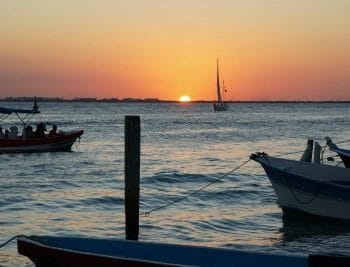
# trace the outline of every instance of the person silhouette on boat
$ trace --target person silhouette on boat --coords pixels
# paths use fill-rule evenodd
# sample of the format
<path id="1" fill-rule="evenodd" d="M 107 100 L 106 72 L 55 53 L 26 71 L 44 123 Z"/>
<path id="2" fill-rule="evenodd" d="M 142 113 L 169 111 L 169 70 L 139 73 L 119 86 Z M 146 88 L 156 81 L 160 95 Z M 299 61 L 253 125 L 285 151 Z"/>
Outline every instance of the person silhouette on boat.
<path id="1" fill-rule="evenodd" d="M 43 138 L 45 137 L 45 133 L 46 129 L 44 123 L 39 123 L 36 128 L 35 135 L 38 138 Z"/>
<path id="2" fill-rule="evenodd" d="M 10 128 L 9 137 L 10 139 L 14 139 L 18 138 L 18 128 L 15 126 L 11 126 Z"/>
<path id="3" fill-rule="evenodd" d="M 5 135 L 1 126 L 0 127 L 0 139 L 4 139 L 5 137 Z"/>
<path id="4" fill-rule="evenodd" d="M 33 130 L 32 126 L 28 125 L 27 127 L 26 125 L 24 132 L 24 136 L 27 138 L 31 138 L 35 137 L 35 132 Z"/>
<path id="5" fill-rule="evenodd" d="M 57 135 L 57 126 L 55 125 L 53 125 L 52 128 L 49 133 L 49 137 L 53 137 Z"/>
<path id="6" fill-rule="evenodd" d="M 7 139 L 9 138 L 9 131 L 7 128 L 5 131 L 4 138 Z"/>

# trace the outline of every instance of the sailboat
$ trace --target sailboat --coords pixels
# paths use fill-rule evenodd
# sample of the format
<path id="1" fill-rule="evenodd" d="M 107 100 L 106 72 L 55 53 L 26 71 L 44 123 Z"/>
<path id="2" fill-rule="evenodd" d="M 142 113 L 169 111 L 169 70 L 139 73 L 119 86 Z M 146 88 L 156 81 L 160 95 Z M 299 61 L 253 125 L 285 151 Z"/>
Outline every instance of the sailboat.
<path id="1" fill-rule="evenodd" d="M 220 82 L 219 75 L 219 61 L 217 58 L 217 101 L 218 102 L 214 103 L 214 111 L 227 111 L 228 109 L 228 105 L 224 102 L 222 97 L 221 94 Z M 224 89 L 225 91 L 225 88 L 223 88 Z M 224 87 L 224 85 L 222 86 Z"/>

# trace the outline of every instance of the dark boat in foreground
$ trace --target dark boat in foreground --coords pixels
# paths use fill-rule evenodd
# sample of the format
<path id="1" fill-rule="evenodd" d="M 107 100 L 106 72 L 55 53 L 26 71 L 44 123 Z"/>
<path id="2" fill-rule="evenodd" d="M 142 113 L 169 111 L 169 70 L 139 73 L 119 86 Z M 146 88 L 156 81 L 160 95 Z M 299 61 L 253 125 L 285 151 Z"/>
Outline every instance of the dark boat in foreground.
<path id="1" fill-rule="evenodd" d="M 51 136 L 43 134 L 43 137 L 31 136 L 26 136 L 25 131 L 23 131 L 23 134 L 18 136 L 12 137 L 4 137 L 0 138 L 0 153 L 8 153 L 41 152 L 71 151 L 71 148 L 75 141 L 80 138 L 83 133 L 83 130 L 77 130 L 73 131 L 65 132 L 61 131 Z M 18 109 L 6 108 L 0 107 L 0 123 L 10 115 L 14 114 L 18 117 L 21 122 L 24 130 L 28 125 L 29 127 L 29 122 L 32 117 L 40 112 L 37 105 L 36 100 L 34 100 L 34 104 L 33 109 Z"/>
<path id="2" fill-rule="evenodd" d="M 121 240 L 89 238 L 59 237 L 40 236 L 31 236 L 17 238 L 17 247 L 19 253 L 30 258 L 37 267 L 51 266 L 49 267 L 93 267 L 140 266 L 144 267 L 153 266 L 222 266 L 249 267 L 264 266 L 273 267 L 326 267 L 324 266 L 341 267 L 350 266 L 350 257 L 339 255 L 290 255 L 272 254 L 220 248 L 212 248 L 195 246 L 155 243 Z"/>
<path id="3" fill-rule="evenodd" d="M 38 236 L 31 236 L 29 237 L 20 237 L 17 241 L 18 252 L 28 257 L 38 266 L 52 266 L 56 267 L 61 266 L 83 266 L 87 267 L 92 266 L 238 266 L 242 266 L 246 267 L 253 266 L 269 266 L 302 267 L 310 266 L 308 256 L 299 256 L 267 254 L 228 249 L 169 244 L 151 243 L 135 241 L 105 239 Z M 314 256 L 314 261 L 318 258 Z"/>

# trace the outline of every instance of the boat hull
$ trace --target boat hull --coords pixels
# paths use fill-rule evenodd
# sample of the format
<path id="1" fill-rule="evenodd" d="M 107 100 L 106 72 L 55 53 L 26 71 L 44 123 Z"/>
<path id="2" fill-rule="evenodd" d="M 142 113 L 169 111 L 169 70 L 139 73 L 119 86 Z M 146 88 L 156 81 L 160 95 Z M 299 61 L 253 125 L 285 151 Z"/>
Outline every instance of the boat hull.
<path id="1" fill-rule="evenodd" d="M 303 162 L 279 159 L 269 157 L 255 158 L 263 167 L 272 185 L 278 199 L 278 203 L 282 208 L 298 210 L 309 214 L 339 220 L 350 222 L 350 170 L 343 168 Z"/>
<path id="2" fill-rule="evenodd" d="M 341 200 L 329 199 L 323 196 L 318 196 L 313 193 L 298 191 L 282 185 L 277 183 L 271 182 L 278 199 L 280 206 L 286 209 L 290 209 L 300 211 L 316 216 L 350 222 L 350 203 L 345 201 L 345 203 Z"/>
<path id="3" fill-rule="evenodd" d="M 177 266 L 243 266 L 247 267 L 260 265 L 265 266 L 304 267 L 308 266 L 308 257 L 304 256 L 295 256 L 258 253 L 227 249 L 201 247 L 181 245 L 142 242 L 138 241 L 134 241 L 88 238 L 78 238 L 48 237 L 43 236 L 39 237 L 22 237 L 17 239 L 17 247 L 19 253 L 28 257 L 38 266 L 67 266 L 71 267 L 76 266 Z"/>
<path id="4" fill-rule="evenodd" d="M 227 103 L 214 103 L 214 111 L 227 111 L 228 109 L 228 105 L 225 104 Z"/>
<path id="5" fill-rule="evenodd" d="M 74 143 L 83 133 L 83 131 L 72 131 L 52 137 L 38 138 L 30 138 L 24 139 L 20 138 L 14 139 L 0 139 L 0 153 L 25 153 L 42 152 L 46 152 L 71 151 L 71 148 Z"/>

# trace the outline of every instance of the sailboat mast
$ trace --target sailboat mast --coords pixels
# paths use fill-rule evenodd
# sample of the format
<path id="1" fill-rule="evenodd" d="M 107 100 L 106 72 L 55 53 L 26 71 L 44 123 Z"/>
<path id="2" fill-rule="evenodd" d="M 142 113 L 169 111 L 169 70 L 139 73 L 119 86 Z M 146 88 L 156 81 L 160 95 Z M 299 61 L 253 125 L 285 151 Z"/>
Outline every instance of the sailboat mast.
<path id="1" fill-rule="evenodd" d="M 219 61 L 217 58 L 217 92 L 218 102 L 221 102 L 222 101 L 221 94 L 220 86 L 219 71 Z"/>

